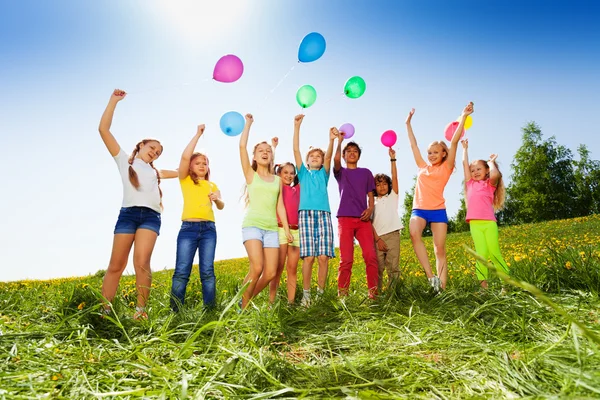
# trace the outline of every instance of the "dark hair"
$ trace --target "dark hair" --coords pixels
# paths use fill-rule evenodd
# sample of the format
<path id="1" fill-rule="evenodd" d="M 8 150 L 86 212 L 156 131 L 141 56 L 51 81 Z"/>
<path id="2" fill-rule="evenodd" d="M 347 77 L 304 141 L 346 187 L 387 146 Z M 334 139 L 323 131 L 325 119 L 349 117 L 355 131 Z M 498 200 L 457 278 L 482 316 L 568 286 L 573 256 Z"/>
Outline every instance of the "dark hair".
<path id="1" fill-rule="evenodd" d="M 346 151 L 348 148 L 349 147 L 355 147 L 357 150 L 360 158 L 362 151 L 360 147 L 356 142 L 352 141 L 351 141 L 347 143 L 342 152 L 342 156 L 344 156 Z"/>
<path id="2" fill-rule="evenodd" d="M 291 185 L 291 186 L 295 186 L 299 184 L 299 181 L 296 169 L 293 163 L 289 162 L 284 162 L 286 163 L 279 164 L 275 164 L 275 174 L 281 177 L 281 173 L 283 169 L 287 166 L 291 166 L 294 170 L 294 179 Z"/>
<path id="3" fill-rule="evenodd" d="M 381 174 L 376 174 L 374 177 L 375 185 L 379 182 L 386 182 L 388 185 L 388 195 L 391 193 L 392 189 L 392 182 L 391 177 L 385 174 L 379 173 Z M 373 191 L 374 196 L 377 197 L 377 191 L 375 188 Z"/>

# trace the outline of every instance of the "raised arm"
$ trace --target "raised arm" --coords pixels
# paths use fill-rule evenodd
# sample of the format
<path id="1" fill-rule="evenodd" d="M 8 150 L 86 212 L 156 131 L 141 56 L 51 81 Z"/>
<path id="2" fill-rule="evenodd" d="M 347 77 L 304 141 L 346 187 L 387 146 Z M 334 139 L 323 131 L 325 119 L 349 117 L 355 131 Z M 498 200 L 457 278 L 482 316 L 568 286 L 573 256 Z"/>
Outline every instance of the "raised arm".
<path id="1" fill-rule="evenodd" d="M 253 122 L 253 116 L 250 114 L 246 114 L 245 119 L 246 120 L 244 128 L 240 137 L 239 148 L 241 165 L 245 178 L 247 184 L 250 184 L 252 182 L 253 172 L 249 158 L 247 149 L 247 145 L 249 133 L 251 126 Z"/>
<path id="2" fill-rule="evenodd" d="M 330 173 L 331 162 L 333 153 L 333 147 L 336 136 L 337 138 L 340 134 L 340 133 L 337 128 L 333 127 L 330 129 L 329 138 L 329 142 L 327 150 L 325 154 L 324 162 L 324 166 L 326 174 Z"/>
<path id="3" fill-rule="evenodd" d="M 125 91 L 119 89 L 115 89 L 110 98 L 107 106 L 101 118 L 99 129 L 100 135 L 110 154 L 114 157 L 120 152 L 120 146 L 110 131 L 111 126 L 115 109 L 118 102 L 125 98 L 127 94 Z"/>
<path id="4" fill-rule="evenodd" d="M 342 166 L 341 163 L 341 149 L 342 143 L 344 138 L 342 133 L 337 134 L 338 142 L 333 160 L 334 160 L 334 172 L 339 172 Z"/>
<path id="5" fill-rule="evenodd" d="M 461 142 L 463 149 L 462 161 L 463 163 L 464 177 L 465 185 L 473 177 L 471 177 L 469 160 L 468 155 L 468 139 L 465 139 L 461 141 Z"/>
<path id="6" fill-rule="evenodd" d="M 464 126 L 465 122 L 467 116 L 473 113 L 473 102 L 470 102 L 463 110 L 460 119 L 459 124 L 453 135 L 448 152 L 448 156 L 446 160 L 448 168 L 453 170 L 455 166 L 455 161 L 458 144 L 460 140 Z"/>
<path id="7" fill-rule="evenodd" d="M 398 179 L 397 174 L 396 155 L 396 151 L 391 148 L 389 148 L 389 153 L 391 165 L 391 171 L 392 189 L 394 193 L 398 194 Z"/>
<path id="8" fill-rule="evenodd" d="M 299 134 L 300 136 L 300 127 L 302 123 L 304 116 L 303 114 L 297 114 L 294 119 L 294 124 L 293 147 L 294 158 L 296 167 L 299 171 L 303 162 L 300 147 Z"/>
<path id="9" fill-rule="evenodd" d="M 197 125 L 197 131 L 184 150 L 181 157 L 178 172 L 178 176 L 180 180 L 185 179 L 189 174 L 190 161 L 196 146 L 199 139 L 202 135 L 205 129 L 205 124 Z"/>
<path id="10" fill-rule="evenodd" d="M 487 163 L 489 167 L 489 174 L 490 184 L 495 187 L 498 183 L 500 179 L 502 176 L 499 170 L 497 169 L 496 164 L 497 154 L 493 154 L 489 156 L 491 157 Z"/>
<path id="11" fill-rule="evenodd" d="M 168 179 L 177 178 L 179 177 L 179 173 L 178 170 L 172 170 L 163 169 L 159 170 L 159 175 L 161 179 Z"/>
<path id="12" fill-rule="evenodd" d="M 408 136 L 411 148 L 416 165 L 420 168 L 424 167 L 426 164 L 420 153 L 414 133 L 412 128 L 411 121 L 415 111 L 413 107 L 406 118 L 406 124 Z"/>

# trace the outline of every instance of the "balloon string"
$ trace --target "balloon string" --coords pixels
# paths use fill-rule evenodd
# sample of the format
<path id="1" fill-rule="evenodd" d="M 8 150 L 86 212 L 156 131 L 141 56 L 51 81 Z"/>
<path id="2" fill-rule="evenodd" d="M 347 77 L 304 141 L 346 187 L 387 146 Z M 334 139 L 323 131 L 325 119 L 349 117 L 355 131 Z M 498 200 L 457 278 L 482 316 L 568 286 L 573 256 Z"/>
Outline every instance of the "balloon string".
<path id="1" fill-rule="evenodd" d="M 296 64 L 294 64 L 290 69 L 279 81 L 269 92 L 264 98 L 262 102 L 259 106 L 259 108 L 263 106 L 266 102 L 270 95 L 274 93 L 274 92 L 285 80 L 295 68 Z"/>
<path id="2" fill-rule="evenodd" d="M 206 78 L 200 81 L 191 82 L 187 82 L 170 85 L 156 87 L 148 89 L 129 91 L 126 93 L 131 94 L 138 94 L 152 92 L 160 90 L 172 89 L 177 87 L 190 86 L 206 82 L 210 80 L 212 78 Z"/>
<path id="3" fill-rule="evenodd" d="M 342 96 L 346 93 L 343 92 L 341 93 L 340 93 L 331 97 L 331 98 L 324 103 L 324 105 L 325 105 L 332 101 L 337 97 Z"/>

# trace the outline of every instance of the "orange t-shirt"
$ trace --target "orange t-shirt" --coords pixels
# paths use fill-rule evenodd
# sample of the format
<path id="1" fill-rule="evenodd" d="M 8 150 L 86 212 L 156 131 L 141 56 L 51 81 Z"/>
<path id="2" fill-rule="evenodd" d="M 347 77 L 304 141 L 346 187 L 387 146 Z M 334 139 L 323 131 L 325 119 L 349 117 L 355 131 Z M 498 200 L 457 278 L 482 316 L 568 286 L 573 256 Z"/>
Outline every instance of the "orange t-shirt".
<path id="1" fill-rule="evenodd" d="M 427 165 L 419 169 L 413 201 L 413 209 L 434 210 L 445 209 L 445 200 L 443 195 L 444 189 L 452 172 L 445 161 L 437 166 Z"/>

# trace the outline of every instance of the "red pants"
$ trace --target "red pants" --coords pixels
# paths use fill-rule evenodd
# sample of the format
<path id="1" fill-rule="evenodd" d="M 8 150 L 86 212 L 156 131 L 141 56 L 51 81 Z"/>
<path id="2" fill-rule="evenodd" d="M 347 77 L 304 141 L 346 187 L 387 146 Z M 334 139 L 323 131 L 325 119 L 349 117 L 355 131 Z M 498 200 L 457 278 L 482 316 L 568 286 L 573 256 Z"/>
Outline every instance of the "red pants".
<path id="1" fill-rule="evenodd" d="M 360 218 L 350 217 L 338 217 L 338 230 L 340 245 L 340 263 L 338 275 L 338 290 L 340 294 L 347 294 L 349 288 L 354 256 L 354 238 L 357 239 L 361 248 L 366 268 L 366 276 L 370 295 L 376 293 L 378 284 L 378 261 L 375 248 L 372 226 L 370 221 L 361 221 Z"/>

